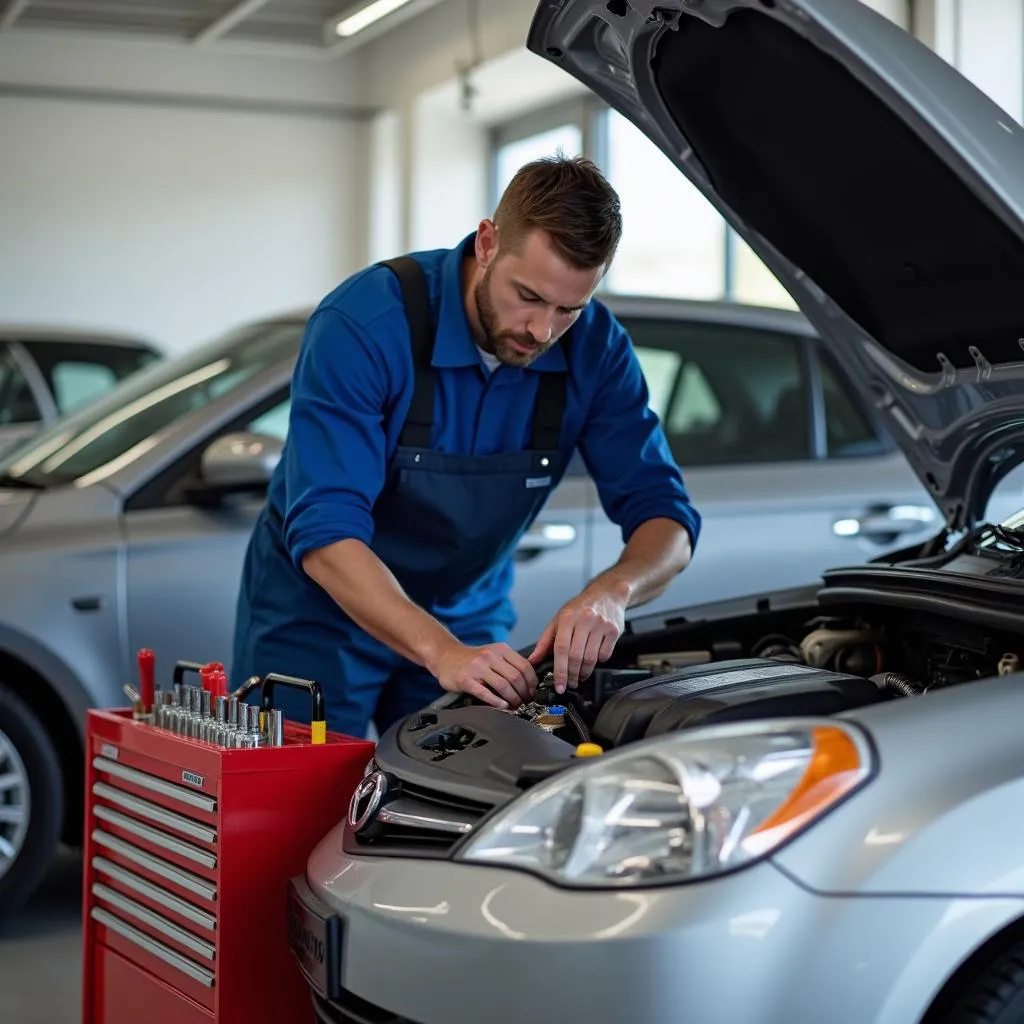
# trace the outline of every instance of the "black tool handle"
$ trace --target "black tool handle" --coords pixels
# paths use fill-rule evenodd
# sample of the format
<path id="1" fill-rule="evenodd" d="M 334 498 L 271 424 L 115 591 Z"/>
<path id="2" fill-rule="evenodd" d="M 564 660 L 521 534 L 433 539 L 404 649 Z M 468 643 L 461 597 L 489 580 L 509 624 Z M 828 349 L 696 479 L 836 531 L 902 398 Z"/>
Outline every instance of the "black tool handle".
<path id="1" fill-rule="evenodd" d="M 201 663 L 184 660 L 178 660 L 175 664 L 172 676 L 172 684 L 181 684 L 184 676 L 187 672 L 195 672 L 197 675 L 203 667 Z"/>
<path id="2" fill-rule="evenodd" d="M 242 701 L 255 689 L 262 687 L 263 679 L 257 675 L 251 676 L 234 691 L 229 694 L 229 698 L 236 698 Z"/>
<path id="3" fill-rule="evenodd" d="M 311 699 L 311 722 L 321 722 L 325 720 L 325 702 L 320 684 L 314 681 L 270 672 L 262 681 L 262 710 L 269 711 L 273 706 L 273 689 L 276 684 L 309 691 Z"/>

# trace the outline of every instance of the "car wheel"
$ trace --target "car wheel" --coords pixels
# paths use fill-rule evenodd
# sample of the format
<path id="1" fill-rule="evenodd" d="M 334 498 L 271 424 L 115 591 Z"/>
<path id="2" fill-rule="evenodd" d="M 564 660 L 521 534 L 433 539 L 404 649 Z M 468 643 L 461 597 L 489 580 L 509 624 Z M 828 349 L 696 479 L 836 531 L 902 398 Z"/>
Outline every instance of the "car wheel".
<path id="1" fill-rule="evenodd" d="M 63 811 L 63 787 L 59 762 L 55 749 L 42 724 L 26 703 L 0 683 L 0 923 L 4 920 L 32 894 L 50 868 L 58 847 Z"/>
<path id="2" fill-rule="evenodd" d="M 971 985 L 947 1020 L 946 1024 L 1020 1024 L 1024 1019 L 1024 942 L 1013 947 L 982 973 Z"/>

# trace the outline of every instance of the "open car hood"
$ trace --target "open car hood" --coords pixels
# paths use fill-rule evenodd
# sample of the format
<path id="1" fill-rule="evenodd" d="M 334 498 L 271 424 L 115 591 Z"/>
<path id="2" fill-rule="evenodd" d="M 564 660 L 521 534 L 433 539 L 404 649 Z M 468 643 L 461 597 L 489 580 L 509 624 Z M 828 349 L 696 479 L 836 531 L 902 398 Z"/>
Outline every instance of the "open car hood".
<path id="1" fill-rule="evenodd" d="M 836 0 L 541 0 L 530 30 L 527 46 L 581 81 L 644 132 L 712 202 L 781 280 L 887 426 L 955 530 L 980 520 L 993 488 L 1024 454 L 1024 129 L 925 45 L 857 1 Z"/>

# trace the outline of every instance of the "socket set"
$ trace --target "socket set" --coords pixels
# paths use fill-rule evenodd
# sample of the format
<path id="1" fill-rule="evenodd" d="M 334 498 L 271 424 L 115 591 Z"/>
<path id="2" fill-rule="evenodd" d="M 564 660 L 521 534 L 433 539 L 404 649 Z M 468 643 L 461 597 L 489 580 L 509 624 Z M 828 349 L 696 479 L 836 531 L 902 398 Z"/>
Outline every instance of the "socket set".
<path id="1" fill-rule="evenodd" d="M 131 707 L 89 711 L 87 719 L 83 942 L 83 1024 L 136 1024 L 143 1013 L 166 1024 L 257 1024 L 313 1018 L 307 987 L 287 941 L 287 885 L 290 878 L 303 873 L 310 851 L 347 813 L 348 803 L 373 753 L 373 742 L 326 731 L 322 693 L 316 682 L 275 674 L 251 679 L 229 694 L 222 665 L 179 661 L 164 688 L 156 685 L 153 652 L 141 651 L 138 684 L 125 687 Z M 310 724 L 286 720 L 272 704 L 276 686 L 299 688 L 310 695 Z M 254 970 L 273 984 L 253 984 Z"/>
<path id="2" fill-rule="evenodd" d="M 150 724 L 184 737 L 230 749 L 250 749 L 268 746 L 281 746 L 284 742 L 284 712 L 272 706 L 273 686 L 278 683 L 310 691 L 312 742 L 317 743 L 325 730 L 323 697 L 318 685 L 311 681 L 274 673 L 265 677 L 253 676 L 231 694 L 227 694 L 227 677 L 221 662 L 199 663 L 179 660 L 175 665 L 171 688 L 163 691 L 155 682 L 155 656 L 149 648 L 138 653 L 140 689 L 126 685 L 123 690 L 132 702 L 133 720 Z M 256 689 L 261 690 L 262 706 L 246 703 L 245 698 Z M 197 673 L 201 685 L 187 685 L 183 679 L 188 672 Z"/>
<path id="3" fill-rule="evenodd" d="M 262 746 L 283 746 L 283 716 L 281 710 L 273 708 L 264 713 L 257 705 L 243 703 L 239 697 L 219 694 L 214 698 L 210 691 L 198 687 L 175 684 L 173 692 L 164 693 L 164 700 L 156 706 L 152 719 L 153 724 L 178 735 L 230 749 L 250 749 Z"/>

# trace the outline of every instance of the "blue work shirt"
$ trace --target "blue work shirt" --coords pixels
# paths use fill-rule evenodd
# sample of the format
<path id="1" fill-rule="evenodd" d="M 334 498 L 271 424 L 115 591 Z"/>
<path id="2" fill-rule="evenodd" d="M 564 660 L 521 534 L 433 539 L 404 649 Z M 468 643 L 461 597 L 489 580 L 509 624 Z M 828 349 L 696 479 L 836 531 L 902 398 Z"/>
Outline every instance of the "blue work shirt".
<path id="1" fill-rule="evenodd" d="M 385 480 L 413 396 L 414 376 L 408 328 L 397 279 L 386 267 L 372 266 L 351 276 L 323 299 L 308 321 L 293 377 L 288 439 L 269 488 L 269 502 L 283 522 L 285 547 L 297 568 L 308 552 L 350 537 L 369 544 L 374 532 L 373 506 Z M 601 301 L 591 300 L 572 328 L 571 362 L 560 446 L 564 466 L 578 447 L 610 519 L 622 528 L 624 542 L 644 520 L 664 516 L 685 526 L 695 548 L 701 526 L 655 414 L 649 409 L 646 383 L 626 331 Z M 502 366 L 489 373 L 471 333 L 462 295 L 461 260 L 472 251 L 475 235 L 469 235 L 458 247 L 413 254 L 425 269 L 437 331 L 433 360 L 437 376 L 432 447 L 443 452 L 482 455 L 523 450 L 529 445 L 535 393 L 540 374 L 566 370 L 565 350 L 557 343 L 526 368 Z M 488 615 L 514 624 L 508 597 L 513 577 L 513 560 L 508 558 L 450 604 L 428 609 L 448 623 Z"/>

